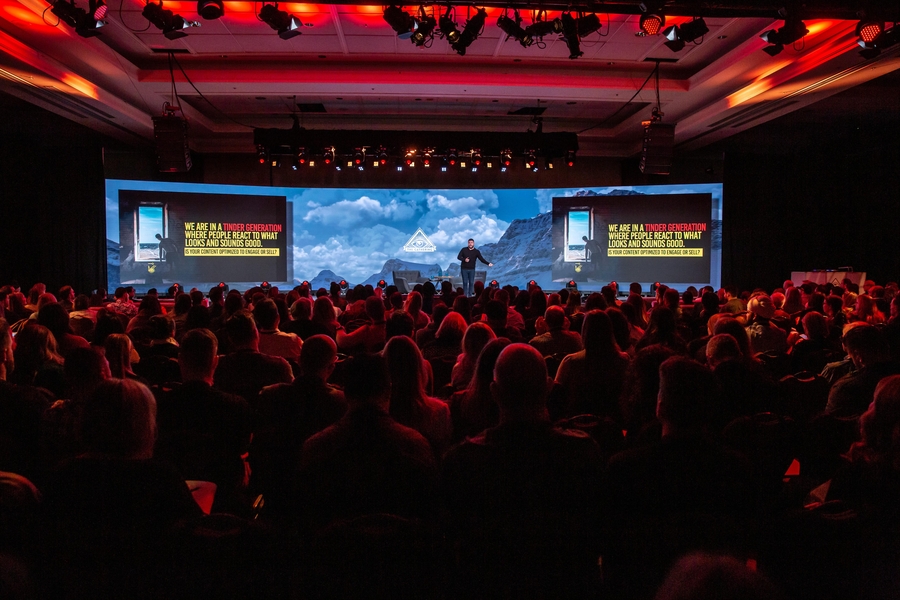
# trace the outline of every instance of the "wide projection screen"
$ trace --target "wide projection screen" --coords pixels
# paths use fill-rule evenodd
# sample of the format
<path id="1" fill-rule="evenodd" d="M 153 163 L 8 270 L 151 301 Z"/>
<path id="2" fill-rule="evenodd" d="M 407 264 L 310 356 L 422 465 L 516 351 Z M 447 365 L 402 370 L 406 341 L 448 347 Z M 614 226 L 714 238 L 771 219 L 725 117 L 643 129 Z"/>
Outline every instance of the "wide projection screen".
<path id="1" fill-rule="evenodd" d="M 221 281 L 242 290 L 266 281 L 285 288 L 308 280 L 315 289 L 343 279 L 350 284 L 376 284 L 381 278 L 392 284 L 393 271 L 416 270 L 428 280 L 459 276 L 458 252 L 471 237 L 493 267 L 477 263 L 488 279 L 521 287 L 533 279 L 546 290 L 557 290 L 573 279 L 582 290 L 597 290 L 611 281 L 641 283 L 646 291 L 654 281 L 681 288 L 721 284 L 722 184 L 595 187 L 543 189 L 402 189 L 286 188 L 116 180 L 106 180 L 108 289 L 130 285 L 142 293 L 153 287 L 163 290 L 174 284 L 206 291 Z"/>

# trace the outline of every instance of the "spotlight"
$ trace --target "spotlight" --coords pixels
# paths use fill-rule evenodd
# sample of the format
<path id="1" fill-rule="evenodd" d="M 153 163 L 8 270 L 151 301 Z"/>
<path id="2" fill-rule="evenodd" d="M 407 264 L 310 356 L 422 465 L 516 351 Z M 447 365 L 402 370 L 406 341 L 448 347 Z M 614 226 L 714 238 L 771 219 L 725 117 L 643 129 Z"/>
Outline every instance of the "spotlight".
<path id="1" fill-rule="evenodd" d="M 451 149 L 448 153 L 447 159 L 450 166 L 456 166 L 458 159 L 458 157 L 456 151 Z"/>
<path id="2" fill-rule="evenodd" d="M 75 29 L 76 33 L 82 37 L 92 37 L 99 34 L 98 30 L 106 24 L 102 19 L 106 16 L 107 6 L 102 0 L 98 2 L 90 1 L 89 12 L 74 5 L 74 1 L 58 0 L 49 8 L 60 20 Z"/>
<path id="3" fill-rule="evenodd" d="M 473 150 L 472 152 L 471 159 L 474 166 L 477 167 L 481 165 L 483 159 L 480 150 Z"/>
<path id="4" fill-rule="evenodd" d="M 560 18 L 562 23 L 563 33 L 569 52 L 569 59 L 576 59 L 584 54 L 580 49 L 580 42 L 578 34 L 578 27 L 575 18 L 569 13 L 562 13 Z"/>
<path id="5" fill-rule="evenodd" d="M 594 13 L 590 13 L 590 14 L 579 17 L 576 21 L 579 38 L 583 38 L 601 29 L 600 18 Z"/>
<path id="6" fill-rule="evenodd" d="M 639 25 L 642 34 L 648 36 L 657 35 L 665 23 L 665 18 L 663 15 L 651 14 L 646 14 L 641 16 Z"/>
<path id="7" fill-rule="evenodd" d="M 305 148 L 298 148 L 296 155 L 296 164 L 301 167 L 306 165 L 308 161 L 307 153 Z"/>
<path id="8" fill-rule="evenodd" d="M 257 159 L 260 164 L 265 164 L 268 159 L 268 155 L 266 147 L 263 145 L 257 145 Z"/>
<path id="9" fill-rule="evenodd" d="M 217 287 L 222 289 L 224 293 L 228 294 L 227 293 L 229 290 L 229 286 L 227 283 L 223 282 L 219 282 L 219 283 Z"/>
<path id="10" fill-rule="evenodd" d="M 353 161 L 355 165 L 359 166 L 363 164 L 365 160 L 365 148 L 360 148 L 356 150 L 354 156 Z"/>
<path id="11" fill-rule="evenodd" d="M 511 150 L 507 149 L 502 151 L 500 156 L 500 160 L 503 167 L 510 167 L 512 160 L 512 155 Z"/>
<path id="12" fill-rule="evenodd" d="M 392 28 L 396 32 L 399 39 L 409 39 L 418 27 L 418 23 L 413 16 L 394 5 L 391 5 L 383 11 L 383 18 Z"/>
<path id="13" fill-rule="evenodd" d="M 535 287 L 537 287 L 537 285 L 536 281 L 532 279 L 527 282 L 526 287 L 527 290 L 530 291 Z"/>
<path id="14" fill-rule="evenodd" d="M 534 151 L 530 151 L 528 154 L 526 161 L 526 166 L 529 168 L 534 168 L 536 164 L 536 160 Z"/>
<path id="15" fill-rule="evenodd" d="M 566 289 L 571 292 L 576 291 L 578 291 L 578 287 L 576 282 L 574 280 L 570 280 L 566 285 Z"/>
<path id="16" fill-rule="evenodd" d="M 412 42 L 419 47 L 423 47 L 429 40 L 433 38 L 433 32 L 437 25 L 436 19 L 431 15 L 426 15 L 424 6 L 419 7 L 419 15 L 416 20 L 417 26 L 415 33 L 411 37 Z"/>
<path id="17" fill-rule="evenodd" d="M 503 32 L 507 34 L 507 39 L 512 38 L 519 42 L 523 47 L 527 47 L 534 43 L 534 38 L 525 30 L 521 26 L 521 17 L 516 9 L 514 12 L 514 18 L 507 17 L 506 14 L 500 16 L 497 21 L 497 25 Z"/>
<path id="18" fill-rule="evenodd" d="M 433 157 L 433 151 L 430 149 L 424 149 L 422 159 L 423 166 L 430 167 Z"/>
<path id="19" fill-rule="evenodd" d="M 378 152 L 378 161 L 382 166 L 386 165 L 388 159 L 388 155 L 385 147 L 380 147 Z"/>
<path id="20" fill-rule="evenodd" d="M 461 35 L 456 24 L 452 19 L 450 15 L 452 10 L 452 6 L 448 6 L 446 13 L 441 16 L 439 22 L 439 26 L 442 36 L 446 37 L 451 46 L 455 45 L 459 40 Z"/>
<path id="21" fill-rule="evenodd" d="M 563 29 L 562 22 L 559 18 L 552 20 L 539 20 L 532 23 L 532 24 L 525 28 L 525 32 L 533 38 L 541 38 L 546 35 L 549 35 L 553 33 L 562 33 Z M 542 10 L 539 15 L 540 16 L 544 15 Z"/>
<path id="22" fill-rule="evenodd" d="M 573 167 L 576 161 L 576 152 L 572 150 L 567 150 L 565 159 L 567 167 Z"/>
<path id="23" fill-rule="evenodd" d="M 407 166 L 413 167 L 415 163 L 416 150 L 412 149 L 408 149 L 405 155 L 405 162 Z"/>
<path id="24" fill-rule="evenodd" d="M 768 30 L 759 36 L 771 46 L 763 47 L 763 51 L 772 56 L 779 54 L 785 47 L 798 41 L 808 34 L 809 32 L 802 20 L 795 18 L 786 18 L 783 27 L 776 30 Z"/>
<path id="25" fill-rule="evenodd" d="M 884 32 L 884 23 L 873 19 L 861 19 L 856 28 L 856 34 L 859 38 L 860 45 L 867 44 L 872 44 L 876 39 L 880 35 Z"/>
<path id="26" fill-rule="evenodd" d="M 477 8 L 474 16 L 467 21 L 462 32 L 459 37 L 456 43 L 451 43 L 452 48 L 461 56 L 465 55 L 467 48 L 477 39 L 484 27 L 487 15 L 486 11 L 482 8 Z"/>
<path id="27" fill-rule="evenodd" d="M 867 43 L 860 40 L 859 45 L 864 49 L 859 53 L 864 57 L 869 59 L 879 55 L 882 51 L 900 42 L 900 27 L 896 25 L 876 36 L 872 42 Z"/>
<path id="28" fill-rule="evenodd" d="M 672 26 L 662 31 L 663 36 L 669 40 L 664 44 L 674 52 L 678 52 L 684 48 L 686 43 L 692 43 L 697 39 L 704 36 L 709 30 L 705 23 L 704 19 L 700 18 L 689 22 L 681 26 Z"/>
<path id="29" fill-rule="evenodd" d="M 205 20 L 214 20 L 223 16 L 225 11 L 222 0 L 198 0 L 197 9 L 198 14 Z"/>
<path id="30" fill-rule="evenodd" d="M 327 166 L 335 162 L 335 149 L 332 147 L 325 149 L 323 156 L 323 161 Z"/>
<path id="31" fill-rule="evenodd" d="M 278 33 L 279 37 L 285 40 L 301 35 L 301 29 L 302 23 L 293 15 L 278 8 L 278 2 L 272 4 L 264 4 L 259 13 L 258 18 L 267 24 Z"/>
<path id="32" fill-rule="evenodd" d="M 492 279 L 489 284 L 490 289 L 499 289 L 499 283 L 496 279 Z"/>
<path id="33" fill-rule="evenodd" d="M 342 279 L 339 283 L 342 292 L 347 293 L 345 292 L 349 289 L 349 285 L 346 280 Z"/>
<path id="34" fill-rule="evenodd" d="M 260 285 L 261 290 L 264 292 L 268 292 L 271 288 L 271 284 L 267 281 L 263 281 Z"/>
<path id="35" fill-rule="evenodd" d="M 386 282 L 384 279 L 380 279 L 377 284 L 377 287 L 381 289 L 385 289 L 387 286 Z"/>
<path id="36" fill-rule="evenodd" d="M 161 30 L 166 38 L 172 40 L 187 36 L 183 30 L 192 27 L 199 27 L 200 23 L 196 21 L 188 21 L 179 15 L 175 15 L 172 11 L 163 8 L 162 1 L 160 0 L 159 4 L 148 2 L 141 13 L 152 24 Z"/>

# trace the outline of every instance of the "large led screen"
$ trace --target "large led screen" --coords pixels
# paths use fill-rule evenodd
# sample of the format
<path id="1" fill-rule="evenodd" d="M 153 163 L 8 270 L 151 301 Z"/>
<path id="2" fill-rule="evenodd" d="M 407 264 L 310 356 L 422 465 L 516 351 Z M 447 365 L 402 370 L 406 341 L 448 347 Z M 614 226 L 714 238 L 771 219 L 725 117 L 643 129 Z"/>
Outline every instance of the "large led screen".
<path id="1" fill-rule="evenodd" d="M 391 189 L 291 188 L 106 180 L 108 288 L 132 284 L 140 293 L 152 287 L 164 289 L 174 283 L 206 290 L 221 281 L 241 290 L 264 281 L 287 288 L 308 280 L 315 288 L 328 286 L 333 280 L 375 285 L 382 278 L 391 284 L 394 271 L 419 271 L 420 280 L 458 277 L 460 266 L 457 255 L 471 237 L 491 266 L 477 264 L 485 279 L 522 286 L 532 279 L 547 290 L 558 289 L 574 279 L 581 289 L 596 290 L 611 281 L 641 283 L 646 290 L 655 281 L 679 288 L 709 284 L 719 288 L 721 275 L 722 184 L 540 189 Z"/>

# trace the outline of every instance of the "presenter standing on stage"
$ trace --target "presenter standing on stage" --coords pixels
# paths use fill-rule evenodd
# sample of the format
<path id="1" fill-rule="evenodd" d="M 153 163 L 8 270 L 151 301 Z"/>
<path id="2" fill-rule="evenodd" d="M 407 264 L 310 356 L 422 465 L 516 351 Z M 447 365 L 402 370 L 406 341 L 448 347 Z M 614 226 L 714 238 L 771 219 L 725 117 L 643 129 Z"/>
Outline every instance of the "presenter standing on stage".
<path id="1" fill-rule="evenodd" d="M 463 285 L 464 293 L 467 297 L 472 296 L 474 292 L 475 268 L 475 263 L 476 259 L 491 267 L 494 264 L 489 262 L 481 255 L 481 251 L 475 248 L 475 244 L 473 239 L 469 239 L 467 247 L 460 250 L 457 258 L 461 261 L 461 274 Z"/>

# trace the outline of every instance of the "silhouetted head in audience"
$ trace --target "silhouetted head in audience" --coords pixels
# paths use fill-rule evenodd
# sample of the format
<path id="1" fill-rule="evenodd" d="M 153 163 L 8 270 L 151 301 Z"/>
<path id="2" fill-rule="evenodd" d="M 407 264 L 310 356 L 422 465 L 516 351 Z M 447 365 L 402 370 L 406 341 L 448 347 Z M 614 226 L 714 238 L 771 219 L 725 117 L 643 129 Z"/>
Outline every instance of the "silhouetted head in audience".
<path id="1" fill-rule="evenodd" d="M 42 325 L 48 328 L 57 340 L 61 339 L 63 335 L 71 333 L 68 313 L 63 306 L 55 302 L 44 305 L 38 312 L 37 322 Z"/>
<path id="2" fill-rule="evenodd" d="M 708 368 L 713 369 L 724 361 L 731 360 L 740 359 L 742 354 L 737 341 L 734 337 L 728 334 L 719 334 L 711 337 L 706 346 L 706 356 Z"/>
<path id="3" fill-rule="evenodd" d="M 83 401 L 92 394 L 98 385 L 112 376 L 108 361 L 102 351 L 93 348 L 78 348 L 71 351 L 66 359 L 64 367 L 64 374 L 69 397 L 74 401 Z"/>
<path id="4" fill-rule="evenodd" d="M 261 330 L 269 331 L 277 329 L 279 322 L 279 315 L 277 307 L 274 301 L 270 299 L 265 299 L 253 306 L 253 316 L 258 328 Z"/>
<path id="5" fill-rule="evenodd" d="M 225 314 L 230 315 L 244 308 L 244 300 L 240 293 L 236 290 L 232 290 L 226 295 L 224 304 Z"/>
<path id="6" fill-rule="evenodd" d="M 592 310 L 604 310 L 608 307 L 606 301 L 600 293 L 594 292 L 589 295 L 585 301 L 584 307 L 584 311 L 588 312 Z"/>
<path id="7" fill-rule="evenodd" d="M 500 423 L 512 421 L 545 421 L 549 419 L 546 400 L 551 384 L 544 359 L 536 349 L 526 344 L 510 344 L 499 353 L 494 369 L 494 378 L 491 388 L 492 394 L 500 410 Z"/>
<path id="8" fill-rule="evenodd" d="M 876 388 L 873 400 L 867 410 L 860 418 L 859 424 L 861 439 L 851 447 L 850 456 L 852 460 L 862 460 L 869 463 L 882 464 L 895 471 L 900 471 L 900 375 L 892 375 L 881 380 Z"/>
<path id="9" fill-rule="evenodd" d="M 560 306 L 549 306 L 544 313 L 544 320 L 549 330 L 554 331 L 562 330 L 564 328 L 566 321 L 566 317 L 564 309 Z"/>
<path id="10" fill-rule="evenodd" d="M 335 315 L 334 306 L 330 297 L 326 296 L 318 297 L 313 306 L 313 310 L 312 321 L 318 323 L 328 325 L 337 325 L 337 320 Z"/>
<path id="11" fill-rule="evenodd" d="M 202 291 L 194 289 L 189 293 L 190 297 L 192 306 L 197 306 L 202 305 L 204 299 L 204 295 Z"/>
<path id="12" fill-rule="evenodd" d="M 884 335 L 880 329 L 871 325 L 861 325 L 851 328 L 843 337 L 843 345 L 854 364 L 857 368 L 862 368 L 890 360 L 890 350 Z"/>
<path id="13" fill-rule="evenodd" d="M 663 304 L 668 308 L 673 311 L 677 311 L 680 306 L 680 302 L 681 298 L 677 290 L 671 288 L 667 289 L 663 296 Z"/>
<path id="14" fill-rule="evenodd" d="M 46 365 L 62 365 L 64 361 L 58 352 L 56 339 L 48 328 L 33 322 L 29 322 L 17 333 L 14 353 L 17 375 L 26 378 L 20 380 L 31 383 L 25 380 Z"/>
<path id="15" fill-rule="evenodd" d="M 718 396 L 718 386 L 713 374 L 709 369 L 690 359 L 676 356 L 668 359 L 660 365 L 660 387 L 657 406 L 657 416 L 663 427 L 663 436 L 684 432 L 701 432 L 705 430 L 715 412 Z"/>
<path id="16" fill-rule="evenodd" d="M 828 337 L 828 329 L 827 322 L 824 315 L 818 312 L 810 312 L 803 316 L 802 322 L 803 328 L 808 340 L 815 341 L 822 341 Z"/>
<path id="17" fill-rule="evenodd" d="M 783 597 L 770 582 L 762 576 L 752 571 L 744 564 L 732 557 L 697 553 L 682 557 L 672 568 L 655 596 L 655 600 L 777 600 Z"/>
<path id="18" fill-rule="evenodd" d="M 243 350 L 247 349 L 251 350 L 258 351 L 259 335 L 257 327 L 251 312 L 247 310 L 241 310 L 228 318 L 225 324 L 225 329 L 232 344 L 235 350 Z"/>
<path id="19" fill-rule="evenodd" d="M 507 308 L 502 302 L 495 300 L 491 300 L 485 305 L 484 313 L 488 323 L 491 328 L 497 330 L 503 330 L 506 328 L 508 315 Z"/>
<path id="20" fill-rule="evenodd" d="M 202 305 L 191 306 L 188 312 L 185 321 L 185 330 L 187 331 L 200 328 L 207 328 L 210 326 L 211 320 L 208 308 Z"/>
<path id="21" fill-rule="evenodd" d="M 748 357 L 752 356 L 749 343 L 749 337 L 745 328 L 738 320 L 727 316 L 723 316 L 716 321 L 713 330 L 713 335 L 722 334 L 727 334 L 732 336 L 737 342 L 743 356 Z"/>
<path id="22" fill-rule="evenodd" d="M 107 337 L 104 345 L 107 359 L 109 363 L 110 371 L 113 377 L 123 379 L 133 374 L 131 363 L 131 357 L 133 346 L 130 338 L 125 334 L 112 334 Z"/>
<path id="23" fill-rule="evenodd" d="M 612 286 L 607 285 L 602 287 L 600 292 L 606 302 L 608 306 L 616 306 L 616 292 Z"/>
<path id="24" fill-rule="evenodd" d="M 200 381 L 212 385 L 215 370 L 218 363 L 217 355 L 218 341 L 215 335 L 208 329 L 199 328 L 187 332 L 182 339 L 179 352 L 178 360 L 183 382 Z"/>
<path id="25" fill-rule="evenodd" d="M 391 381 L 386 362 L 383 357 L 373 354 L 361 354 L 348 359 L 345 364 L 344 375 L 344 391 L 345 397 L 351 409 L 366 406 L 373 406 L 386 411 L 389 409 L 391 390 Z"/>
<path id="26" fill-rule="evenodd" d="M 301 348 L 299 362 L 302 374 L 306 377 L 324 382 L 328 379 L 335 367 L 337 356 L 337 348 L 333 338 L 322 334 L 308 337 Z"/>
<path id="27" fill-rule="evenodd" d="M 422 411 L 420 407 L 424 404 L 426 396 L 426 373 L 424 361 L 421 352 L 411 338 L 404 336 L 398 336 L 390 339 L 384 347 L 383 354 L 390 375 L 391 387 L 390 414 L 400 423 L 411 426 L 415 419 Z"/>
<path id="28" fill-rule="evenodd" d="M 157 295 L 147 295 L 142 300 L 139 306 L 139 313 L 145 315 L 146 317 L 150 317 L 154 315 L 159 315 L 163 314 L 162 308 Z"/>
<path id="29" fill-rule="evenodd" d="M 148 327 L 150 339 L 160 341 L 168 340 L 175 337 L 175 323 L 173 319 L 163 315 L 153 315 L 148 322 Z"/>
<path id="30" fill-rule="evenodd" d="M 413 317 L 408 312 L 402 310 L 394 310 L 386 321 L 386 329 L 385 334 L 386 340 L 399 336 L 403 336 L 412 337 L 415 325 Z"/>
<path id="31" fill-rule="evenodd" d="M 612 324 L 613 334 L 619 349 L 627 353 L 632 344 L 629 323 L 624 313 L 618 308 L 612 306 L 605 311 Z"/>
<path id="32" fill-rule="evenodd" d="M 629 293 L 631 294 L 642 295 L 642 287 L 640 283 L 636 282 L 629 283 Z"/>
<path id="33" fill-rule="evenodd" d="M 110 379 L 99 384 L 84 406 L 81 431 L 83 441 L 90 455 L 112 458 L 129 459 L 147 459 L 152 458 L 156 435 L 156 402 L 149 389 L 137 381 L 126 379 Z"/>
<path id="34" fill-rule="evenodd" d="M 367 316 L 375 323 L 384 323 L 385 319 L 385 309 L 383 301 L 375 295 L 371 295 L 365 299 L 365 311 Z"/>
<path id="35" fill-rule="evenodd" d="M 624 401 L 623 412 L 629 422 L 635 423 L 637 427 L 654 419 L 658 400 L 660 375 L 659 368 L 664 361 L 676 354 L 673 350 L 660 344 L 654 344 L 645 347 L 638 351 L 628 367 L 623 388 L 623 397 Z"/>
<path id="36" fill-rule="evenodd" d="M 615 339 L 612 322 L 607 314 L 602 310 L 592 310 L 585 315 L 581 331 L 582 340 L 586 356 L 590 358 L 603 358 L 618 354 L 620 350 Z"/>
<path id="37" fill-rule="evenodd" d="M 301 296 L 291 306 L 290 312 L 294 321 L 306 321 L 310 319 L 312 314 L 312 302 L 309 297 Z"/>

